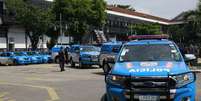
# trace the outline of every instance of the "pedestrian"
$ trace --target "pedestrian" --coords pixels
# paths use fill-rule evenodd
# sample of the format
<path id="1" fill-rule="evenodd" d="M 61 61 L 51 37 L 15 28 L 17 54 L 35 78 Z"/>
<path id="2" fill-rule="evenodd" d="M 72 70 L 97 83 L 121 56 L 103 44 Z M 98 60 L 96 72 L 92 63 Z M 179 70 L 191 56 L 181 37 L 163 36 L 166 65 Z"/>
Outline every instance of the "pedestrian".
<path id="1" fill-rule="evenodd" d="M 61 70 L 61 72 L 66 70 L 64 68 L 65 60 L 65 54 L 63 48 L 64 47 L 61 47 L 59 53 L 59 65 Z"/>
<path id="2" fill-rule="evenodd" d="M 67 61 L 65 61 L 67 65 L 69 61 L 68 58 L 69 60 L 68 53 L 69 48 L 67 46 L 65 49 L 65 59 Z"/>

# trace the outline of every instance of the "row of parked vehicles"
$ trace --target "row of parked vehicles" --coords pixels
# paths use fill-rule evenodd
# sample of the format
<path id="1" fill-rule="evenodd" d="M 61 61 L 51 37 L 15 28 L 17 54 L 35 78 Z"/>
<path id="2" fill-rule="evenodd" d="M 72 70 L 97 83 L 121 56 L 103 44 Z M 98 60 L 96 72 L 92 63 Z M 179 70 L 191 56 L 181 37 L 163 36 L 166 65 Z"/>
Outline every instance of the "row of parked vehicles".
<path id="1" fill-rule="evenodd" d="M 143 35 L 141 36 L 131 36 L 135 40 L 128 42 L 123 43 L 121 42 L 110 42 L 102 44 L 101 49 L 94 46 L 73 45 L 68 49 L 69 54 L 69 58 L 71 66 L 75 66 L 75 64 L 79 64 L 79 67 L 83 67 L 83 65 L 92 65 L 96 64 L 103 68 L 105 74 L 106 92 L 103 98 L 104 101 L 195 101 L 196 91 L 196 83 L 195 85 L 196 77 L 196 73 L 200 73 L 200 70 L 191 70 L 188 63 L 196 59 L 195 55 L 191 54 L 181 54 L 178 46 L 172 41 L 166 39 L 166 36 L 162 36 L 158 35 L 154 36 L 150 36 Z"/>
<path id="2" fill-rule="evenodd" d="M 34 52 L 36 51 L 27 52 L 23 51 L 25 52 L 0 52 L 0 65 L 19 65 L 34 64 L 48 63 L 52 61 L 51 56 L 49 52 Z"/>
<path id="3" fill-rule="evenodd" d="M 59 62 L 59 58 L 58 53 L 60 51 L 60 47 L 65 47 L 65 49 L 64 50 L 68 52 L 68 58 L 69 62 L 73 68 L 74 67 L 75 67 L 77 64 L 79 68 L 82 68 L 87 66 L 89 67 L 93 65 L 97 65 L 102 68 L 105 73 L 110 71 L 111 67 L 110 60 L 115 60 L 112 58 L 116 58 L 117 54 L 118 54 L 123 43 L 124 42 L 106 42 L 108 43 L 103 43 L 102 46 L 84 45 L 70 45 L 72 46 L 64 45 L 56 45 L 56 46 L 52 48 L 52 58 L 55 63 Z"/>

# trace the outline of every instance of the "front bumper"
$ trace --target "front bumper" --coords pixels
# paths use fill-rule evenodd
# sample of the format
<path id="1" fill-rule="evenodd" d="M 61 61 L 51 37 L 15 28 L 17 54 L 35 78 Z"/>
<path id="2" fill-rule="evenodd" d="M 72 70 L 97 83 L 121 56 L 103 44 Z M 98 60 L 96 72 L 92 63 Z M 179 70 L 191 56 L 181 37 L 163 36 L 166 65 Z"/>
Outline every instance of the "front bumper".
<path id="1" fill-rule="evenodd" d="M 169 93 L 165 94 L 161 93 L 153 93 L 157 91 L 156 90 L 154 91 L 150 90 L 152 89 L 150 88 L 146 90 L 150 92 L 143 93 L 140 93 L 140 92 L 136 90 L 126 89 L 120 87 L 109 85 L 107 85 L 107 97 L 108 101 L 140 101 L 139 98 L 139 96 L 144 95 L 151 95 L 158 96 L 160 99 L 160 101 L 195 101 L 195 83 L 190 83 L 192 84 L 189 84 L 181 88 L 175 89 L 169 89 Z"/>
<path id="2" fill-rule="evenodd" d="M 99 58 L 93 58 L 95 59 L 89 58 L 81 58 L 80 62 L 85 65 L 98 65 L 99 64 L 98 59 Z"/>

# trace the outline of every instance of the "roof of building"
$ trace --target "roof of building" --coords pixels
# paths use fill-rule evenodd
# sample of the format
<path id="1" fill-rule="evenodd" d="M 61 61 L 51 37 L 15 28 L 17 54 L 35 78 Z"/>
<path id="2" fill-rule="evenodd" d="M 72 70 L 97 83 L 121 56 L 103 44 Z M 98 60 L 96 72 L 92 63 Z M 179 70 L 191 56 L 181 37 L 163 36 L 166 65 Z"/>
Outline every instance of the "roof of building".
<path id="1" fill-rule="evenodd" d="M 175 21 L 163 18 L 156 16 L 152 16 L 154 15 L 147 14 L 140 12 L 127 9 L 120 8 L 115 6 L 107 6 L 107 11 L 106 11 L 107 13 L 116 15 L 121 16 L 132 18 L 141 20 L 150 22 L 162 24 L 166 25 L 175 24 L 179 23 L 180 22 L 175 22 Z"/>

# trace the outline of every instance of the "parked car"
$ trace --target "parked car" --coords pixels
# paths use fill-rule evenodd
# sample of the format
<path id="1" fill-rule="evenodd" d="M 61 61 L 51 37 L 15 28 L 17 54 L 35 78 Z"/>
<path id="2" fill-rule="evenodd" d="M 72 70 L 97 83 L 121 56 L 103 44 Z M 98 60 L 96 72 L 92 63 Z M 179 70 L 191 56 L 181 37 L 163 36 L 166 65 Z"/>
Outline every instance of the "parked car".
<path id="1" fill-rule="evenodd" d="M 87 45 L 75 45 L 71 46 L 71 47 L 69 51 L 69 58 L 71 66 L 75 66 L 76 63 L 80 65 L 79 66 L 81 69 L 82 67 L 87 65 L 88 66 L 97 65 L 99 64 L 98 59 L 100 53 L 100 49 L 98 47 Z"/>
<path id="2" fill-rule="evenodd" d="M 21 52 L 22 54 L 29 57 L 31 61 L 32 64 L 36 64 L 43 63 L 42 56 L 37 53 L 37 52 L 32 51 L 30 52 Z"/>
<path id="3" fill-rule="evenodd" d="M 186 55 L 186 59 L 184 59 L 175 43 L 169 40 L 159 39 L 158 40 L 159 36 L 155 37 L 158 38 L 153 40 L 154 36 L 150 37 L 153 39 L 144 39 L 149 37 L 147 36 L 142 36 L 139 38 L 143 38 L 143 40 L 133 41 L 127 43 L 122 46 L 122 48 L 115 61 L 115 64 L 111 71 L 106 76 L 106 101 L 195 101 L 196 93 L 196 86 L 195 82 L 196 78 L 195 71 L 191 71 L 186 63 L 196 58 L 192 55 Z"/>
<path id="4" fill-rule="evenodd" d="M 68 51 L 70 47 L 69 45 L 55 45 L 51 50 L 51 59 L 54 61 L 52 62 L 59 63 L 59 58 L 58 54 L 61 48 L 62 47 L 67 50 L 64 51 Z"/>
<path id="5" fill-rule="evenodd" d="M 50 54 L 52 53 L 48 52 L 37 52 L 37 54 L 39 54 L 42 58 L 42 62 L 44 63 L 48 63 L 52 62 L 51 55 Z"/>
<path id="6" fill-rule="evenodd" d="M 0 64 L 8 65 L 15 64 L 13 65 L 18 65 L 29 64 L 30 63 L 30 59 L 26 56 L 18 52 L 2 52 L 0 55 Z"/>
<path id="7" fill-rule="evenodd" d="M 99 58 L 99 64 L 101 68 L 102 66 L 102 68 L 104 72 L 104 73 L 108 73 L 111 69 L 112 68 L 112 64 L 109 63 L 113 61 L 110 60 L 115 60 L 113 59 L 117 58 L 117 56 L 120 50 L 123 43 L 124 42 L 119 42 L 119 41 L 117 42 L 110 42 L 104 43 L 102 44 L 100 53 Z"/>

